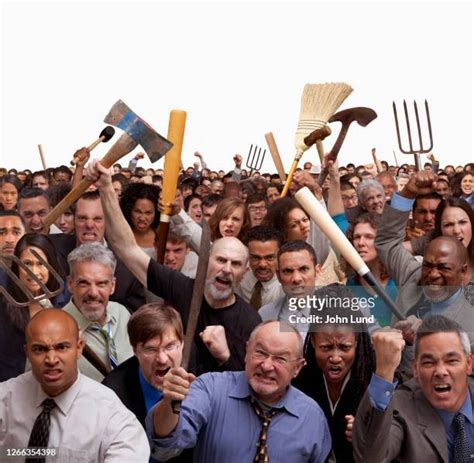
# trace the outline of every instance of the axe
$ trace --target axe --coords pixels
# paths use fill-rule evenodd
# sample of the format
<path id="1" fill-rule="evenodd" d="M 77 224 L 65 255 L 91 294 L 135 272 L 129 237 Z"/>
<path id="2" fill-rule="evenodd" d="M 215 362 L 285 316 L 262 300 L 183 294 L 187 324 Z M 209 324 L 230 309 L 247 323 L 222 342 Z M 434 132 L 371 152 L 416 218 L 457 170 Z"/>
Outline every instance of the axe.
<path id="1" fill-rule="evenodd" d="M 108 126 L 104 128 L 100 134 L 98 139 L 88 146 L 87 149 L 90 153 L 95 147 L 101 143 L 105 143 L 109 141 L 113 136 L 115 134 L 115 130 L 112 126 Z M 74 156 L 73 160 L 71 160 L 70 164 L 74 166 L 77 162 L 77 160 Z"/>
<path id="2" fill-rule="evenodd" d="M 395 317 L 400 320 L 404 320 L 405 318 L 401 311 L 390 298 L 383 287 L 378 282 L 366 264 L 354 248 L 348 239 L 332 219 L 327 211 L 323 208 L 319 202 L 307 187 L 302 187 L 295 195 L 296 199 L 305 211 L 309 214 L 311 218 L 319 227 L 331 242 L 333 246 L 346 260 L 351 266 L 374 290 L 390 309 Z"/>
<path id="3" fill-rule="evenodd" d="M 162 193 L 162 200 L 165 205 L 175 200 L 176 194 L 177 184 L 181 161 L 182 148 L 187 114 L 181 110 L 172 110 L 170 114 L 168 132 L 168 137 L 173 144 L 173 148 L 165 158 L 163 186 Z M 157 251 L 157 262 L 163 263 L 172 209 L 166 205 L 164 210 L 160 215 L 160 222 L 157 235 L 158 246 Z"/>
<path id="4" fill-rule="evenodd" d="M 377 117 L 376 112 L 370 108 L 364 107 L 357 107 L 353 108 L 349 108 L 341 111 L 333 115 L 329 120 L 329 122 L 333 122 L 337 121 L 343 123 L 337 139 L 327 158 L 329 160 L 335 161 L 344 141 L 350 126 L 353 121 L 356 121 L 360 126 L 365 127 Z M 325 167 L 318 179 L 318 183 L 322 185 L 328 174 L 328 169 Z"/>
<path id="5" fill-rule="evenodd" d="M 123 130 L 124 132 L 100 161 L 104 167 L 109 168 L 121 158 L 132 151 L 137 145 L 141 145 L 152 163 L 158 160 L 170 150 L 172 143 L 160 135 L 149 125 L 129 108 L 122 100 L 118 100 L 113 106 L 105 118 L 104 122 Z M 71 190 L 69 194 L 64 197 L 48 215 L 45 219 L 44 224 L 46 230 L 71 206 L 94 181 L 83 179 L 76 187 Z"/>

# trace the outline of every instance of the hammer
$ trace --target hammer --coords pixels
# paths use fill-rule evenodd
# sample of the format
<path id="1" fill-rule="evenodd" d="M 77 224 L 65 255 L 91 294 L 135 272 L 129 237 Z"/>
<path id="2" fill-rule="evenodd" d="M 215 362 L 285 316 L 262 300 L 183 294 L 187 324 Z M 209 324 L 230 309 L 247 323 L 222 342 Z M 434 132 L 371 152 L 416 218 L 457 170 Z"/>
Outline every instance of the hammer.
<path id="1" fill-rule="evenodd" d="M 337 121 L 343 123 L 337 139 L 326 160 L 331 160 L 335 161 L 344 141 L 350 126 L 353 121 L 356 121 L 360 126 L 365 127 L 377 117 L 376 112 L 370 108 L 364 107 L 357 107 L 353 108 L 349 108 L 341 111 L 333 115 L 329 120 L 329 122 L 333 122 Z M 328 174 L 328 169 L 325 167 L 318 179 L 318 183 L 322 185 Z"/>
<path id="2" fill-rule="evenodd" d="M 87 149 L 89 152 L 93 150 L 96 146 L 100 144 L 101 142 L 104 143 L 108 142 L 113 136 L 115 134 L 115 130 L 112 126 L 108 126 L 104 128 L 100 134 L 98 139 L 88 146 Z M 71 161 L 70 164 L 74 166 L 77 162 L 77 160 L 75 156 Z"/>
<path id="3" fill-rule="evenodd" d="M 320 158 L 321 165 L 323 165 L 325 155 L 323 146 L 322 142 L 325 138 L 331 134 L 331 130 L 329 126 L 325 125 L 324 127 L 316 129 L 312 132 L 304 139 L 304 143 L 309 147 L 316 143 L 317 150 Z"/>
<path id="4" fill-rule="evenodd" d="M 119 128 L 123 130 L 124 132 L 100 161 L 104 167 L 109 168 L 120 159 L 133 150 L 137 145 L 141 145 L 152 163 L 156 162 L 171 149 L 172 143 L 158 133 L 149 125 L 129 108 L 122 100 L 118 100 L 113 106 L 105 118 L 104 122 Z M 80 183 L 65 196 L 48 215 L 45 219 L 44 224 L 46 230 L 80 197 L 82 193 L 86 191 L 93 182 L 84 178 Z"/>

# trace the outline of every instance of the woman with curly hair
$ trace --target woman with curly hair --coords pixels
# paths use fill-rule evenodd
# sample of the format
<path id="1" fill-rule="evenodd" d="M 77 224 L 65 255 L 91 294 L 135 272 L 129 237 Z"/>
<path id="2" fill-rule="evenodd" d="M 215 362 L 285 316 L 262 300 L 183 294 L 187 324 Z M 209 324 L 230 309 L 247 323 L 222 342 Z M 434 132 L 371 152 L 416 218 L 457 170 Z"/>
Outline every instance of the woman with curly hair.
<path id="1" fill-rule="evenodd" d="M 325 414 L 331 434 L 334 454 L 338 463 L 350 463 L 354 461 L 352 454 L 351 434 L 352 424 L 359 404 L 369 384 L 375 368 L 375 356 L 363 313 L 357 306 L 357 299 L 353 293 L 343 285 L 333 284 L 317 290 L 314 294 L 319 300 L 329 300 L 333 302 L 317 313 L 323 321 L 328 316 L 338 315 L 341 321 L 334 324 L 324 323 L 312 325 L 305 341 L 305 356 L 306 364 L 292 384 L 317 402 Z"/>
<path id="2" fill-rule="evenodd" d="M 394 280 L 391 279 L 379 258 L 375 246 L 375 240 L 379 216 L 370 213 L 366 213 L 359 216 L 351 223 L 347 232 L 348 238 L 381 286 L 384 287 L 391 299 L 395 301 L 397 294 L 397 289 Z M 380 299 L 372 299 L 377 297 L 375 293 L 367 282 L 356 273 L 354 271 L 346 283 L 357 297 L 372 301 L 369 308 L 372 315 L 374 315 L 380 326 L 389 326 L 391 321 L 392 315 L 390 308 Z M 351 270 L 348 265 L 348 274 Z"/>
<path id="3" fill-rule="evenodd" d="M 464 171 L 457 174 L 451 179 L 450 184 L 450 188 L 452 192 L 452 196 L 460 198 L 465 200 L 472 207 L 474 207 L 474 175 L 470 172 Z"/>
<path id="4" fill-rule="evenodd" d="M 160 190 L 157 186 L 151 184 L 137 183 L 132 183 L 127 186 L 120 198 L 120 206 L 126 220 L 130 226 L 135 237 L 137 244 L 152 257 L 156 258 L 156 251 L 154 246 L 155 236 L 155 230 L 159 223 L 158 202 Z"/>

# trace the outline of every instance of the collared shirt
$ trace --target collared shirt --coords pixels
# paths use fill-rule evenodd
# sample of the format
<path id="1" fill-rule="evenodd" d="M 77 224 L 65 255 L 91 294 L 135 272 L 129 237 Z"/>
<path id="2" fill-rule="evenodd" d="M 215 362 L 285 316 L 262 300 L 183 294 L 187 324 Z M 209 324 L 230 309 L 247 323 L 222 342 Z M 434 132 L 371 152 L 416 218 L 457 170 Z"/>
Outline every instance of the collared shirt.
<path id="1" fill-rule="evenodd" d="M 466 434 L 470 444 L 471 451 L 474 451 L 474 416 L 472 400 L 469 390 L 459 412 L 463 414 L 468 423 L 465 423 Z M 452 462 L 454 457 L 454 432 L 452 427 L 452 423 L 456 413 L 452 412 L 448 412 L 443 410 L 435 409 L 442 421 L 447 435 L 448 443 L 449 460 Z"/>
<path id="2" fill-rule="evenodd" d="M 157 389 L 147 382 L 144 376 L 141 368 L 139 366 L 138 371 L 140 386 L 144 397 L 146 410 L 147 412 L 162 399 L 163 395 L 161 391 Z"/>
<path id="3" fill-rule="evenodd" d="M 284 296 L 284 292 L 275 273 L 270 281 L 262 282 L 262 306 L 270 303 Z M 236 293 L 240 295 L 246 302 L 250 301 L 255 284 L 258 280 L 250 269 L 244 276 L 242 280 L 236 289 Z"/>
<path id="4" fill-rule="evenodd" d="M 182 404 L 179 420 L 176 429 L 166 438 L 158 439 L 153 431 L 152 409 L 146 418 L 146 426 L 148 435 L 155 445 L 152 449 L 152 457 L 164 460 L 169 454 L 174 455 L 173 449 L 194 447 L 194 461 L 210 463 L 239 463 L 252 461 L 255 455 L 257 442 L 261 431 L 261 423 L 249 400 L 252 393 L 244 372 L 225 372 L 223 373 L 208 373 L 199 377 L 193 382 L 188 395 Z M 314 401 L 291 385 L 279 403 L 272 406 L 282 410 L 274 416 L 269 427 L 267 444 L 270 461 L 298 463 L 303 462 L 324 462 L 331 448 L 331 439 L 326 419 L 321 409 Z"/>
<path id="5" fill-rule="evenodd" d="M 124 306 L 115 302 L 109 301 L 107 305 L 106 323 L 110 323 L 110 334 L 114 341 L 117 353 L 117 359 L 119 364 L 133 356 L 133 350 L 130 344 L 127 329 L 127 324 L 130 317 L 130 314 Z M 63 309 L 71 315 L 77 322 L 80 329 L 83 333 L 88 346 L 92 349 L 107 366 L 109 362 L 106 339 L 100 332 L 87 329 L 96 322 L 89 321 L 80 311 L 71 300 Z M 104 379 L 104 376 L 83 357 L 82 355 L 78 362 L 79 371 L 87 376 L 100 382 Z"/>
<path id="6" fill-rule="evenodd" d="M 148 462 L 150 450 L 144 430 L 136 418 L 121 402 L 112 390 L 80 374 L 71 387 L 61 394 L 53 398 L 57 405 L 52 411 L 48 448 L 56 448 L 58 454 L 53 458 L 45 458 L 48 463 L 57 463 L 66 462 L 70 463 L 115 462 Z M 35 421 L 42 410 L 42 402 L 48 397 L 31 373 L 27 372 L 15 378 L 0 384 L 0 448 L 2 452 L 0 459 L 4 457 L 4 449 L 26 447 Z"/>
<path id="7" fill-rule="evenodd" d="M 311 304 L 307 304 L 290 305 L 290 298 L 285 295 L 279 299 L 262 307 L 258 312 L 262 319 L 262 321 L 275 320 L 281 321 L 290 324 L 296 328 L 304 339 L 310 328 L 310 324 L 307 320 L 312 308 Z"/>

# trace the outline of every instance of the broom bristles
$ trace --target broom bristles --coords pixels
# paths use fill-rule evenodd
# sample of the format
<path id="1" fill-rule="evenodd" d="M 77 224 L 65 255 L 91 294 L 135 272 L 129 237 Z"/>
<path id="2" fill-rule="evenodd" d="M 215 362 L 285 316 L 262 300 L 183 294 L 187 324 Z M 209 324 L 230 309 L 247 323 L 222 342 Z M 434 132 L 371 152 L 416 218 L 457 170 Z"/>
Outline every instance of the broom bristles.
<path id="1" fill-rule="evenodd" d="M 328 120 L 336 111 L 353 90 L 351 86 L 345 83 L 326 83 L 324 84 L 306 84 L 303 91 L 298 126 L 296 133 L 295 142 L 297 151 L 297 155 L 301 156 L 303 152 L 308 149 L 304 142 L 304 138 L 316 129 L 321 128 L 326 124 Z"/>

